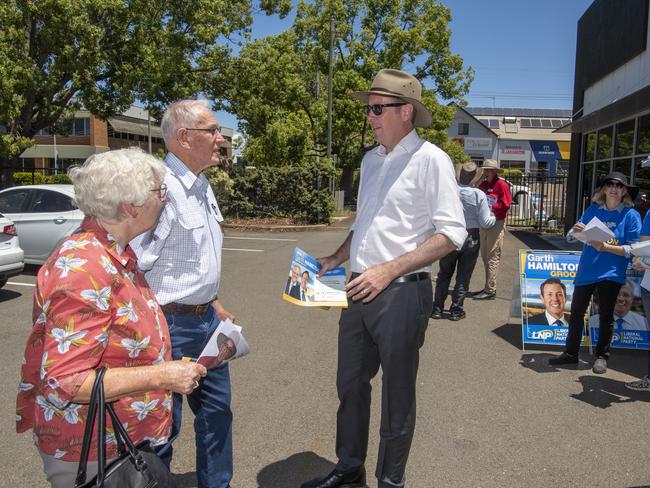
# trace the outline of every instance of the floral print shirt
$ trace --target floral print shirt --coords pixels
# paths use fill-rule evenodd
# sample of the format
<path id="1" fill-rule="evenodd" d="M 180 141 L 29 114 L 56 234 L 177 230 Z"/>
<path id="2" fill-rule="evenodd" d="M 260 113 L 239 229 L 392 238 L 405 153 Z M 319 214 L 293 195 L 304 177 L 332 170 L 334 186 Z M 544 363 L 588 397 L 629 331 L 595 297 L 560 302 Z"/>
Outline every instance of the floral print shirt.
<path id="1" fill-rule="evenodd" d="M 86 218 L 79 233 L 73 235 L 55 250 L 39 271 L 34 296 L 33 327 L 28 339 L 23 360 L 16 411 L 17 433 L 32 429 L 37 448 L 44 453 L 65 461 L 79 461 L 88 407 L 71 401 L 91 371 L 98 367 L 131 367 L 152 365 L 171 360 L 171 347 L 167 323 L 154 295 L 136 266 L 136 257 L 130 247 L 122 249 L 94 219 Z M 120 398 L 114 405 L 117 414 L 135 443 L 147 439 L 154 445 L 167 442 L 171 426 L 171 391 L 156 390 Z M 107 414 L 107 457 L 115 457 L 117 446 L 110 419 Z M 97 460 L 96 439 L 92 437 L 90 460 Z"/>

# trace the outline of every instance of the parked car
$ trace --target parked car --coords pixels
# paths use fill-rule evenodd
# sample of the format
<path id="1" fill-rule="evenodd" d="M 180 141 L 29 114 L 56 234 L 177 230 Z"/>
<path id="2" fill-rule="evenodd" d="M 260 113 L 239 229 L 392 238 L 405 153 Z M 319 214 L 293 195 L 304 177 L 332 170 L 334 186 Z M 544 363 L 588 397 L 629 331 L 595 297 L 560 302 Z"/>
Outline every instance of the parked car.
<path id="1" fill-rule="evenodd" d="M 511 191 L 512 197 L 512 204 L 520 204 L 520 196 L 527 196 L 530 200 L 531 193 L 530 188 L 526 186 L 522 185 L 513 184 L 507 180 L 505 180 L 509 186 Z"/>
<path id="2" fill-rule="evenodd" d="M 49 256 L 55 247 L 79 227 L 84 217 L 83 211 L 79 210 L 74 202 L 74 193 L 73 186 L 68 184 L 47 184 L 14 187 L 0 191 L 0 212 L 14 222 L 20 241 L 20 245 L 24 251 L 25 263 L 32 264 L 42 264 Z"/>
<path id="3" fill-rule="evenodd" d="M 19 245 L 19 241 L 14 223 L 9 219 L 0 214 L 0 288 L 4 286 L 7 282 L 9 277 L 16 275 L 22 272 L 24 265 L 24 254 Z"/>

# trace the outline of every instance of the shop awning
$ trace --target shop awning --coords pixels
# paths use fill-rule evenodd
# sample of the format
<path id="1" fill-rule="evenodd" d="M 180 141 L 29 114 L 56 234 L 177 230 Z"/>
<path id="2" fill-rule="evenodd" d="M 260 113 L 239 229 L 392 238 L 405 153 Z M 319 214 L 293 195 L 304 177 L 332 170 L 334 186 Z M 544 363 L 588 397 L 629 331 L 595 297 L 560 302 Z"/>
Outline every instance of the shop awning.
<path id="1" fill-rule="evenodd" d="M 103 152 L 108 151 L 109 147 L 98 146 L 76 145 L 57 145 L 56 148 L 57 158 L 60 159 L 83 160 L 87 159 L 91 155 Z M 38 144 L 27 149 L 18 157 L 23 158 L 50 158 L 54 160 L 55 150 L 53 145 Z"/>
<path id="2" fill-rule="evenodd" d="M 139 135 L 144 136 L 148 136 L 148 126 L 147 121 L 132 121 L 119 118 L 108 118 L 108 122 L 116 132 Z M 162 132 L 160 126 L 151 125 L 151 136 L 153 137 L 162 138 Z"/>
<path id="3" fill-rule="evenodd" d="M 530 145 L 537 162 L 544 161 L 550 164 L 558 160 L 563 158 L 556 141 L 535 141 L 531 140 Z"/>

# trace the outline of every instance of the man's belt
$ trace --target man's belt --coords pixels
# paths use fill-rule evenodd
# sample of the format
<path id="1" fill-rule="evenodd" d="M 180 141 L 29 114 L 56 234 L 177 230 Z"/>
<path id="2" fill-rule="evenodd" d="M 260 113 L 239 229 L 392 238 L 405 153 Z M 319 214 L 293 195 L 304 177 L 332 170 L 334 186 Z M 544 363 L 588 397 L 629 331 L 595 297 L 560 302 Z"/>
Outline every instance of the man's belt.
<path id="1" fill-rule="evenodd" d="M 392 281 L 392 283 L 400 283 L 420 281 L 429 280 L 431 275 L 427 272 L 420 272 L 418 273 L 414 273 L 406 275 L 399 277 Z M 352 272 L 350 280 L 352 280 L 358 277 L 361 273 Z"/>
<path id="2" fill-rule="evenodd" d="M 192 305 L 175 303 L 171 303 L 161 306 L 163 312 L 174 314 L 172 313 L 176 313 L 200 315 L 205 313 L 209 308 L 214 300 L 212 300 L 206 303 L 197 305 Z"/>

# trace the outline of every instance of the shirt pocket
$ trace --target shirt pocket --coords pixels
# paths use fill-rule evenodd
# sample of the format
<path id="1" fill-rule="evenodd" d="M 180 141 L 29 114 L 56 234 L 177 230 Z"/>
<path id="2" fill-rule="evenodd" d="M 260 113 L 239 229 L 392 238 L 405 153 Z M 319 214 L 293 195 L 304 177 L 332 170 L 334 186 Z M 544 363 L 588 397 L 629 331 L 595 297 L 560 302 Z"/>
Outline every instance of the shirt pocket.
<path id="1" fill-rule="evenodd" d="M 197 212 L 185 212 L 179 215 L 179 222 L 183 228 L 190 231 L 204 227 L 205 221 L 203 215 Z"/>

